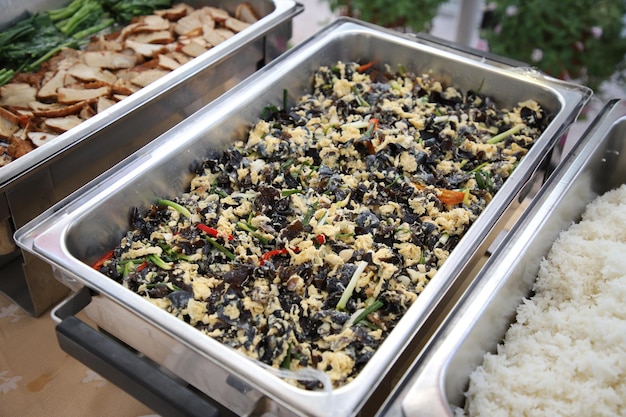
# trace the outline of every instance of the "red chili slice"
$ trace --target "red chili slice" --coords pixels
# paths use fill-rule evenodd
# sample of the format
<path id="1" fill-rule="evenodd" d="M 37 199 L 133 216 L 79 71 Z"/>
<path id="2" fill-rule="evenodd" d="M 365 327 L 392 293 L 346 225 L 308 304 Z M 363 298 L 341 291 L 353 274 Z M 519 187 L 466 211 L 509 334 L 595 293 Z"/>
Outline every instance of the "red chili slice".
<path id="1" fill-rule="evenodd" d="M 269 251 L 262 255 L 262 256 L 259 263 L 262 265 L 268 260 L 272 257 L 277 255 L 286 254 L 289 252 L 286 248 L 281 248 L 279 249 L 274 249 Z"/>
<path id="2" fill-rule="evenodd" d="M 284 254 L 288 254 L 289 252 L 287 248 L 277 248 L 279 249 L 274 249 L 267 252 L 262 255 L 259 261 L 259 264 L 262 265 L 268 260 L 272 257 L 275 256 Z M 292 250 L 295 252 L 299 252 L 299 249 L 300 248 L 296 247 Z"/>
<path id="3" fill-rule="evenodd" d="M 361 73 L 371 68 L 378 60 L 374 60 L 359 66 L 357 69 L 358 72 Z"/>
<path id="4" fill-rule="evenodd" d="M 218 230 L 214 228 L 201 223 L 200 223 L 196 225 L 197 228 L 203 231 L 213 237 L 217 238 L 220 234 Z M 230 234 L 227 235 L 228 240 L 233 240 L 234 238 L 235 237 Z"/>
<path id="5" fill-rule="evenodd" d="M 136 268 L 136 272 L 140 272 L 142 270 L 148 265 L 146 261 L 144 261 Z"/>
<path id="6" fill-rule="evenodd" d="M 106 261 L 112 259 L 114 255 L 114 249 L 111 249 L 111 250 L 107 252 L 100 258 L 92 264 L 92 268 L 99 270 L 103 265 Z"/>

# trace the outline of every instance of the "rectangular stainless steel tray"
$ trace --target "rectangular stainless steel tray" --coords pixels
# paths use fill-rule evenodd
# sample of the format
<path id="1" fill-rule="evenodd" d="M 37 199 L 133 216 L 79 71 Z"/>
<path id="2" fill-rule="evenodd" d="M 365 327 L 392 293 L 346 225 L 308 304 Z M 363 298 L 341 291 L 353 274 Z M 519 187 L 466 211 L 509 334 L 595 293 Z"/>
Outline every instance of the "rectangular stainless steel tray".
<path id="1" fill-rule="evenodd" d="M 416 361 L 412 371 L 407 374 L 404 387 L 390 400 L 386 415 L 402 415 L 415 417 L 454 416 L 454 408 L 464 406 L 464 392 L 467 388 L 470 373 L 481 363 L 484 352 L 493 352 L 515 317 L 515 312 L 523 297 L 529 296 L 539 269 L 539 263 L 546 255 L 560 232 L 567 229 L 573 222 L 578 221 L 587 204 L 600 195 L 626 183 L 626 100 L 613 100 L 607 104 L 546 183 L 454 308 Z"/>
<path id="2" fill-rule="evenodd" d="M 588 89 L 559 81 L 526 69 L 514 68 L 467 52 L 463 53 L 425 39 L 418 39 L 347 18 L 335 21 L 143 148 L 133 156 L 35 219 L 17 232 L 16 239 L 21 247 L 51 264 L 60 280 L 73 290 L 86 286 L 99 293 L 85 310 L 98 325 L 240 415 L 249 415 L 260 404 L 271 404 L 281 415 L 348 416 L 366 410 L 392 387 L 405 363 L 417 354 L 431 322 L 447 310 L 447 299 L 471 279 L 470 271 L 486 250 L 527 185 L 536 178 L 541 164 L 590 96 Z M 429 72 L 464 90 L 479 88 L 504 106 L 534 97 L 554 116 L 546 130 L 440 269 L 437 274 L 354 381 L 331 392 L 306 391 L 288 384 L 256 363 L 241 356 L 92 269 L 89 264 L 113 246 L 128 228 L 129 209 L 133 206 L 145 208 L 157 198 L 177 195 L 187 188 L 192 175 L 191 170 L 209 150 L 226 142 L 242 138 L 268 104 L 281 106 L 284 89 L 292 100 L 309 91 L 312 73 L 322 65 L 331 65 L 339 61 L 370 61 L 375 59 L 417 71 Z"/>
<path id="3" fill-rule="evenodd" d="M 51 206 L 129 155 L 245 78 L 286 50 L 291 34 L 293 17 L 304 9 L 301 5 L 291 0 L 249 0 L 248 2 L 260 16 L 259 20 L 243 31 L 113 106 L 106 111 L 89 119 L 47 144 L 0 168 L 0 230 L 9 233 L 0 233 L 0 291 L 12 298 L 31 314 L 38 315 L 60 301 L 67 292 L 54 281 L 49 267 L 15 247 L 10 234 Z M 68 1 L 44 1 L 20 2 L 0 0 L 3 15 L 0 19 L 0 28 L 24 16 L 28 12 L 32 13 L 60 6 Z M 195 7 L 207 5 L 219 7 L 233 13 L 242 0 L 191 0 L 187 3 Z"/>

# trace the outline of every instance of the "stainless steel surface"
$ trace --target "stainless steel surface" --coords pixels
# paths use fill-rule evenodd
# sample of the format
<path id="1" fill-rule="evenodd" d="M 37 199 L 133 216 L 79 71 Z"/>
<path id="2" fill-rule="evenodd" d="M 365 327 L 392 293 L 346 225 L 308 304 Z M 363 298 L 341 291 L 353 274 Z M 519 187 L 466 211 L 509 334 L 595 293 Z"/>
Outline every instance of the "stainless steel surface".
<path id="1" fill-rule="evenodd" d="M 541 163 L 589 98 L 590 90 L 550 78 L 526 69 L 512 68 L 469 53 L 460 53 L 428 40 L 418 39 L 349 19 L 339 19 L 253 75 L 73 195 L 43 213 L 18 231 L 15 237 L 20 247 L 50 263 L 63 283 L 74 289 L 87 285 L 99 294 L 86 310 L 99 326 L 150 357 L 199 389 L 242 415 L 248 415 L 261 404 L 271 404 L 280 415 L 347 416 L 368 412 L 370 399 L 386 394 L 403 368 L 398 366 L 418 354 L 415 341 L 425 336 L 431 320 L 448 310 L 449 297 L 470 282 L 472 269 L 504 223 L 506 213 L 516 205 L 520 194 L 536 176 Z M 494 97 L 501 106 L 508 106 L 525 99 L 536 98 L 553 116 L 552 122 L 432 280 L 354 381 L 330 393 L 304 390 L 294 387 L 256 363 L 234 352 L 92 269 L 88 265 L 117 243 L 128 228 L 130 207 L 146 208 L 158 197 L 170 197 L 184 192 L 190 182 L 192 170 L 207 152 L 230 141 L 242 138 L 267 104 L 282 105 L 283 90 L 293 100 L 308 91 L 313 72 L 322 65 L 331 65 L 339 61 L 369 61 L 374 59 L 432 74 L 464 90 L 481 87 L 483 92 Z"/>
<path id="2" fill-rule="evenodd" d="M 293 17 L 302 11 L 302 6 L 292 0 L 248 0 L 261 19 L 236 35 L 129 97 L 60 136 L 53 141 L 0 168 L 0 192 L 5 203 L 0 208 L 0 221 L 16 230 L 54 204 L 137 150 L 275 58 L 287 48 Z M 50 267 L 35 260 L 30 260 L 17 248 L 11 253 L 0 257 L 0 291 L 12 298 L 33 315 L 39 315 L 67 294 L 50 279 L 49 294 L 36 294 L 34 290 L 47 290 L 45 285 L 31 285 L 30 280 L 44 280 L 40 275 L 51 277 Z M 27 9 L 32 12 L 58 6 L 60 2 L 9 2 L 2 0 L 4 20 L 16 14 L 21 14 Z M 240 0 L 193 0 L 188 2 L 192 6 L 213 5 L 233 13 Z"/>
<path id="3" fill-rule="evenodd" d="M 515 312 L 523 297 L 528 296 L 539 270 L 539 262 L 548 252 L 559 233 L 579 219 L 585 207 L 596 197 L 626 183 L 626 101 L 615 100 L 608 103 L 554 173 L 548 180 L 493 256 L 492 256 L 434 336 L 422 355 L 416 359 L 414 368 L 407 376 L 404 387 L 391 399 L 385 415 L 401 415 L 414 417 L 453 416 L 455 407 L 462 407 L 470 373 L 481 363 L 484 352 L 493 352 L 515 316 Z"/>

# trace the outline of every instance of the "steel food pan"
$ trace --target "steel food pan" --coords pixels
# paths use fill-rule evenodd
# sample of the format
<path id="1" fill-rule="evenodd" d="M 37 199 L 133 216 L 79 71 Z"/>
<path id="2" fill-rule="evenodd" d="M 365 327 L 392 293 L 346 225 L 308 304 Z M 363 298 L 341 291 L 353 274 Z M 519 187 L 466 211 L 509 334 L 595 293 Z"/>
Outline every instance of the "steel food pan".
<path id="1" fill-rule="evenodd" d="M 86 309 L 98 325 L 240 415 L 248 415 L 263 404 L 270 404 L 284 414 L 349 416 L 369 408 L 368 404 L 391 387 L 406 360 L 420 350 L 413 344 L 424 339 L 430 321 L 447 309 L 447 299 L 471 277 L 470 271 L 505 222 L 507 212 L 516 205 L 519 195 L 536 176 L 541 165 L 558 139 L 575 118 L 590 94 L 588 89 L 555 80 L 527 69 L 512 68 L 479 55 L 458 52 L 434 42 L 400 34 L 350 19 L 339 19 L 262 69 L 140 150 L 130 158 L 35 219 L 17 232 L 16 239 L 20 246 L 51 264 L 60 280 L 75 290 L 85 286 L 99 293 Z M 246 359 L 163 311 L 92 269 L 89 264 L 115 244 L 128 228 L 130 206 L 147 207 L 158 196 L 173 196 L 186 190 L 192 174 L 191 170 L 209 150 L 242 137 L 268 104 L 281 106 L 284 90 L 291 99 L 308 92 L 313 72 L 322 65 L 331 65 L 339 61 L 370 61 L 375 59 L 419 71 L 428 71 L 462 89 L 481 88 L 503 105 L 531 98 L 537 99 L 553 116 L 551 123 L 499 192 L 463 238 L 433 279 L 354 381 L 330 392 L 308 391 L 294 387 L 256 363 Z"/>
<path id="2" fill-rule="evenodd" d="M 246 29 L 104 111 L 58 137 L 53 141 L 0 168 L 0 229 L 5 232 L 0 234 L 0 289 L 33 315 L 38 315 L 62 299 L 66 292 L 52 280 L 49 267 L 17 249 L 11 237 L 12 232 L 55 203 L 138 149 L 285 51 L 290 37 L 293 17 L 304 9 L 301 5 L 290 0 L 252 0 L 248 2 L 260 16 L 259 20 Z M 18 19 L 28 12 L 32 13 L 63 5 L 65 1 L 7 2 L 2 0 L 4 15 L 0 26 Z M 207 5 L 219 7 L 233 13 L 241 0 L 192 0 L 187 3 L 195 7 Z"/>
<path id="3" fill-rule="evenodd" d="M 451 312 L 415 364 L 403 388 L 389 406 L 389 415 L 423 416 L 453 416 L 455 409 L 464 407 L 464 392 L 467 388 L 470 373 L 480 364 L 485 353 L 494 351 L 515 316 L 515 312 L 522 299 L 530 294 L 542 260 L 548 252 L 559 233 L 578 220 L 586 206 L 595 198 L 626 183 L 626 101 L 613 100 L 607 104 L 546 183 L 488 262 Z"/>

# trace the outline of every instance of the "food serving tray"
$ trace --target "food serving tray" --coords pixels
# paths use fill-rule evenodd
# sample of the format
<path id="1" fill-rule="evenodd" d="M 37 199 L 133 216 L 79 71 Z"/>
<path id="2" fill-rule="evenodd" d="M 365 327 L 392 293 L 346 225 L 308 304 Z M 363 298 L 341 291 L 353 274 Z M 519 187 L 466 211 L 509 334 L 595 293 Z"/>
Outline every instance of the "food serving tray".
<path id="1" fill-rule="evenodd" d="M 506 331 L 515 318 L 515 313 L 523 298 L 529 296 L 538 273 L 540 261 L 547 255 L 558 235 L 579 220 L 586 206 L 597 197 L 626 183 L 626 140 L 626 100 L 613 100 L 608 103 L 550 177 L 497 250 L 452 310 L 421 355 L 416 360 L 412 371 L 408 373 L 403 388 L 390 399 L 386 414 L 391 415 L 420 416 L 454 416 L 456 408 L 464 408 L 464 392 L 467 388 L 471 372 L 480 364 L 485 352 L 495 352 L 496 345 L 502 341 Z"/>
<path id="2" fill-rule="evenodd" d="M 56 285 L 48 266 L 16 248 L 11 236 L 14 231 L 54 204 L 94 178 L 206 104 L 285 51 L 291 35 L 292 18 L 303 10 L 302 5 L 290 0 L 251 0 L 247 2 L 259 16 L 259 20 L 235 35 L 104 111 L 96 115 L 44 145 L 0 168 L 0 291 L 5 293 L 34 316 L 40 314 L 62 299 L 67 293 L 64 287 Z M 9 2 L 0 0 L 3 12 L 1 28 L 28 14 L 63 6 L 67 1 Z M 243 0 L 189 0 L 188 4 L 194 7 L 213 6 L 221 8 L 232 14 Z"/>
<path id="3" fill-rule="evenodd" d="M 591 95 L 588 89 L 550 78 L 529 69 L 516 68 L 467 51 L 463 52 L 429 40 L 400 34 L 344 17 L 332 23 L 147 145 L 134 155 L 38 217 L 17 232 L 16 239 L 21 247 L 51 264 L 61 282 L 76 291 L 86 286 L 97 294 L 85 309 L 97 325 L 239 415 L 249 415 L 255 410 L 279 410 L 280 415 L 349 416 L 371 408 L 369 401 L 377 403 L 393 385 L 404 367 L 419 351 L 419 343 L 425 341 L 430 327 L 446 309 L 450 298 L 472 278 L 470 272 L 506 221 L 507 212 L 513 209 L 527 186 L 538 176 L 542 163 Z M 309 91 L 312 73 L 321 66 L 350 61 L 368 62 L 373 60 L 425 72 L 464 90 L 479 88 L 504 107 L 526 99 L 536 99 L 553 117 L 542 135 L 449 256 L 447 260 L 353 382 L 334 390 L 308 391 L 289 384 L 277 374 L 231 350 L 102 275 L 89 266 L 118 242 L 128 228 L 130 207 L 146 208 L 158 198 L 178 195 L 188 188 L 193 169 L 210 150 L 243 137 L 267 105 L 282 106 L 284 90 L 291 100 Z"/>

